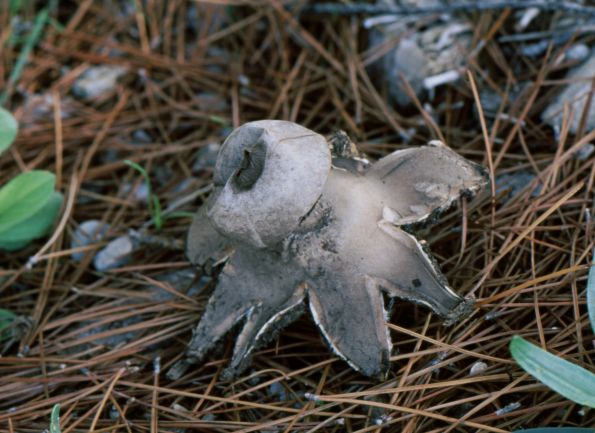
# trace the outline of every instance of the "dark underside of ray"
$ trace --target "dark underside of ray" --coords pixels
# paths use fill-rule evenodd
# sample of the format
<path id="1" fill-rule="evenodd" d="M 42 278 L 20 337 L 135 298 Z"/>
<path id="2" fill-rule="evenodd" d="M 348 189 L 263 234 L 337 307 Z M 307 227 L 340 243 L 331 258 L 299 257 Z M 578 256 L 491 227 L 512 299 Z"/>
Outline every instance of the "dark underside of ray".
<path id="1" fill-rule="evenodd" d="M 300 284 L 300 273 L 275 255 L 269 252 L 238 248 L 221 273 L 216 287 L 187 348 L 187 359 L 173 369 L 169 376 L 178 376 L 190 365 L 201 361 L 229 331 L 237 325 L 241 326 L 236 342 L 227 375 L 234 376 L 246 368 L 251 354 L 255 348 L 267 342 L 284 325 L 297 318 L 302 310 L 304 291 Z"/>
<path id="2" fill-rule="evenodd" d="M 333 278 L 318 279 L 309 284 L 309 303 L 312 315 L 317 325 L 336 354 L 346 361 L 354 368 L 366 376 L 378 378 L 384 377 L 390 367 L 390 339 L 388 334 L 382 294 L 373 283 L 362 274 L 329 271 Z"/>

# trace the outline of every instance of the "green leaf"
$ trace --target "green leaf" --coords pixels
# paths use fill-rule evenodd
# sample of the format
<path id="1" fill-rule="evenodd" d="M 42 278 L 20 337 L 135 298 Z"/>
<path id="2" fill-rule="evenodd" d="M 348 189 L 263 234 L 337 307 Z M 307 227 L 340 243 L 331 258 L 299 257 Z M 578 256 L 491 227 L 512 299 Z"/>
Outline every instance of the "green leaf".
<path id="1" fill-rule="evenodd" d="M 54 191 L 45 205 L 36 213 L 30 217 L 13 226 L 7 231 L 0 233 L 0 248 L 9 251 L 13 251 L 22 248 L 33 240 L 48 234 L 52 227 L 58 215 L 63 201 L 63 197 L 61 193 Z"/>
<path id="2" fill-rule="evenodd" d="M 54 189 L 55 181 L 55 175 L 46 171 L 30 171 L 21 174 L 14 178 L 0 189 L 0 235 L 2 235 L 8 230 L 17 224 L 37 213 L 48 201 Z"/>
<path id="3" fill-rule="evenodd" d="M 148 192 L 147 201 L 147 206 L 151 215 L 153 222 L 158 230 L 162 228 L 163 222 L 163 218 L 161 212 L 161 208 L 160 203 L 158 198 L 152 191 L 150 179 L 149 175 L 143 167 L 136 163 L 132 161 L 128 160 L 124 160 L 123 162 L 140 173 L 143 177 L 147 185 Z"/>
<path id="4" fill-rule="evenodd" d="M 22 7 L 22 1 L 20 0 L 10 0 L 9 3 L 9 9 L 12 16 L 13 16 L 19 13 Z"/>
<path id="5" fill-rule="evenodd" d="M 159 230 L 161 229 L 163 224 L 163 220 L 161 214 L 161 206 L 158 198 L 156 195 L 152 195 L 151 197 L 153 205 L 152 208 L 153 215 L 153 219 L 155 223 L 156 228 Z"/>
<path id="6" fill-rule="evenodd" d="M 229 122 L 224 118 L 220 116 L 214 115 L 210 115 L 209 118 L 212 121 L 224 127 L 225 127 L 229 126 Z"/>
<path id="7" fill-rule="evenodd" d="M 530 343 L 519 336 L 514 336 L 509 344 L 510 352 L 517 363 L 527 372 L 547 386 L 570 400 L 595 409 L 595 374 L 583 368 L 550 353 Z"/>
<path id="8" fill-rule="evenodd" d="M 0 307 L 0 341 L 1 341 L 7 338 L 9 333 L 3 331 L 7 328 L 16 320 L 17 316 L 9 310 L 1 309 Z"/>
<path id="9" fill-rule="evenodd" d="M 592 262 L 588 275 L 587 286 L 587 303 L 588 313 L 592 329 L 595 334 L 595 250 L 594 248 Z"/>
<path id="10" fill-rule="evenodd" d="M 59 404 L 55 404 L 52 409 L 51 414 L 50 421 L 50 425 L 49 432 L 52 433 L 61 433 L 60 422 L 60 406 Z"/>
<path id="11" fill-rule="evenodd" d="M 10 112 L 1 107 L 0 108 L 0 154 L 11 146 L 15 139 L 17 134 L 18 128 L 18 124 L 16 120 Z"/>

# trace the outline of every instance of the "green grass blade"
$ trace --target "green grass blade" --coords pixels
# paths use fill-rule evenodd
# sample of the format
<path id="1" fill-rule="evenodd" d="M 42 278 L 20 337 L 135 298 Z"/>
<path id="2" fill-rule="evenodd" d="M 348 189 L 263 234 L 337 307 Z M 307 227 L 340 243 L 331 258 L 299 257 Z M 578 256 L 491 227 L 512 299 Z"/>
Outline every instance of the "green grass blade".
<path id="1" fill-rule="evenodd" d="M 61 405 L 57 404 L 53 406 L 50 419 L 50 425 L 49 432 L 52 433 L 61 433 L 60 422 L 60 406 Z"/>
<path id="2" fill-rule="evenodd" d="M 595 250 L 594 248 L 593 253 L 592 263 L 588 274 L 587 287 L 587 303 L 588 313 L 592 329 L 595 334 Z"/>
<path id="3" fill-rule="evenodd" d="M 514 336 L 510 343 L 510 352 L 517 363 L 527 372 L 547 386 L 570 400 L 583 405 L 595 408 L 595 375 L 587 370 L 550 353 L 530 343 L 519 336 Z"/>
<path id="4" fill-rule="evenodd" d="M 11 146 L 15 139 L 17 134 L 18 128 L 18 124 L 16 120 L 10 112 L 0 107 L 0 154 Z"/>
<path id="5" fill-rule="evenodd" d="M 146 170 L 141 166 L 137 163 L 130 160 L 124 160 L 123 162 L 127 165 L 139 172 L 143 177 L 149 189 L 150 189 L 150 179 L 148 174 Z"/>
<path id="6" fill-rule="evenodd" d="M 152 207 L 153 213 L 153 219 L 156 227 L 159 231 L 162 227 L 163 223 L 163 219 L 161 213 L 161 206 L 158 198 L 156 195 L 152 195 L 151 197 L 153 205 Z"/>
<path id="7" fill-rule="evenodd" d="M 140 173 L 143 177 L 147 185 L 148 194 L 147 199 L 147 206 L 149 210 L 153 222 L 158 230 L 162 228 L 163 222 L 163 217 L 161 213 L 161 208 L 159 200 L 157 196 L 153 194 L 150 180 L 149 176 L 147 172 L 143 167 L 136 163 L 132 161 L 128 160 L 124 160 L 124 163 L 131 167 Z"/>
<path id="8" fill-rule="evenodd" d="M 15 314 L 8 310 L 2 309 L 0 307 L 0 341 L 2 341 L 10 336 L 10 332 L 3 332 L 18 318 Z"/>
<path id="9" fill-rule="evenodd" d="M 8 95 L 8 89 L 12 88 L 13 85 L 17 83 L 21 76 L 23 70 L 29 59 L 31 53 L 41 38 L 43 33 L 43 30 L 48 20 L 50 11 L 56 9 L 58 1 L 56 0 L 51 0 L 49 6 L 39 11 L 35 19 L 33 28 L 29 34 L 17 59 L 9 77 L 7 85 L 4 90 L 0 93 L 0 105 L 3 105 Z M 14 2 L 20 4 L 14 9 L 21 9 L 20 2 Z"/>

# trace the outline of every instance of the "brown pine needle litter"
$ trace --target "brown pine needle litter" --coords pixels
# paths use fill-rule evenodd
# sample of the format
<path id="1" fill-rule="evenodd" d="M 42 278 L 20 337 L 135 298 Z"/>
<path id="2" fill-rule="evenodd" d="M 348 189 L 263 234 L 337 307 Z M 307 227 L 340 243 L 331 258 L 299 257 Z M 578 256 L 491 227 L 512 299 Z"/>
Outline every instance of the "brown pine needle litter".
<path id="1" fill-rule="evenodd" d="M 595 426 L 595 411 L 570 402 L 527 375 L 512 359 L 507 349 L 512 335 L 519 335 L 591 371 L 595 371 L 595 339 L 586 312 L 586 278 L 595 240 L 595 153 L 583 152 L 595 139 L 595 132 L 588 127 L 589 103 L 580 111 L 568 100 L 557 132 L 540 115 L 568 82 L 564 73 L 576 61 L 563 56 L 572 44 L 593 45 L 594 35 L 577 27 L 564 43 L 556 43 L 552 23 L 572 14 L 564 7 L 543 10 L 531 26 L 517 35 L 518 5 L 453 11 L 471 23 L 473 38 L 461 79 L 435 89 L 432 97 L 398 109 L 388 96 L 385 82 L 370 65 L 399 42 L 395 37 L 373 48 L 368 43 L 367 16 L 354 12 L 327 14 L 298 1 L 65 1 L 49 11 L 50 16 L 17 81 L 9 82 L 30 27 L 40 10 L 31 2 L 0 1 L 0 88 L 6 95 L 5 107 L 19 120 L 20 131 L 15 145 L 0 157 L 0 186 L 24 170 L 43 169 L 56 173 L 66 202 L 53 234 L 16 253 L 0 253 L 0 307 L 19 315 L 21 322 L 9 339 L 0 340 L 0 432 L 39 432 L 48 428 L 51 408 L 60 403 L 62 432 L 447 432 L 504 432 L 539 426 Z M 244 122 L 272 117 L 294 121 L 325 135 L 342 128 L 371 159 L 442 136 L 458 153 L 489 168 L 493 182 L 479 198 L 456 205 L 430 230 L 420 229 L 456 292 L 477 297 L 478 309 L 467 320 L 447 328 L 424 308 L 404 303 L 389 321 L 394 346 L 389 377 L 382 384 L 364 378 L 331 354 L 307 314 L 284 330 L 274 343 L 256 352 L 249 372 L 233 381 L 220 378 L 232 350 L 230 337 L 203 364 L 195 366 L 177 381 L 168 380 L 165 373 L 181 356 L 214 285 L 207 275 L 194 274 L 181 249 L 191 215 L 208 195 L 216 148 L 230 131 Z M 128 263 L 102 273 L 93 267 L 93 256 L 112 240 L 133 230 L 138 244 Z M 123 161 L 129 160 L 145 168 L 163 211 L 163 228 L 158 231 L 142 194 L 143 177 Z M 116 80 L 98 95 L 81 88 L 81 81 L 97 67 L 120 68 Z M 79 246 L 70 243 L 80 225 L 91 219 L 110 225 L 104 237 Z M 522 50 L 525 38 L 545 37 L 543 52 L 535 57 Z M 494 109 L 478 108 L 488 93 L 502 101 Z M 520 186 L 502 186 L 502 180 L 524 176 Z M 22 3 L 18 16 L 9 4 Z"/>

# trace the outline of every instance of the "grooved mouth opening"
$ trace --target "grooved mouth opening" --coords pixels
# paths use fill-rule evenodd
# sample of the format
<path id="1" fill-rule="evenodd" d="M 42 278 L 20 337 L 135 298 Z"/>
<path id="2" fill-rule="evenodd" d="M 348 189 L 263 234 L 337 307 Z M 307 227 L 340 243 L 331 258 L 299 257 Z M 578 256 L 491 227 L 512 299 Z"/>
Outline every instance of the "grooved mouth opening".
<path id="1" fill-rule="evenodd" d="M 262 136 L 249 148 L 245 148 L 243 152 L 243 157 L 237 169 L 233 175 L 233 185 L 240 191 L 245 191 L 251 189 L 252 187 L 260 177 L 264 169 L 266 158 L 266 144 Z"/>

